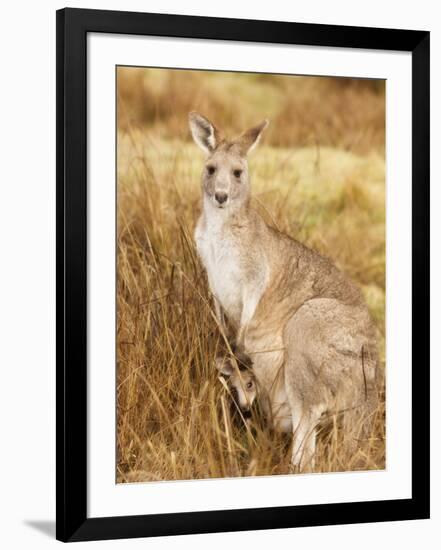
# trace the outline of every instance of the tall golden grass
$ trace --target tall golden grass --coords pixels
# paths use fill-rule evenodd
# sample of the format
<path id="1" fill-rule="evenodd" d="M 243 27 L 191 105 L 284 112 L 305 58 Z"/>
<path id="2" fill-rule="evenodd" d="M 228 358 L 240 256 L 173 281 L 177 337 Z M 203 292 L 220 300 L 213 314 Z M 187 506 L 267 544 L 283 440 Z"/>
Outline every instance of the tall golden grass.
<path id="1" fill-rule="evenodd" d="M 384 369 L 385 238 L 384 183 L 384 88 L 382 83 L 310 78 L 122 68 L 118 69 L 118 239 L 117 280 L 117 481 L 123 482 L 282 474 L 289 473 L 290 436 L 272 433 L 256 420 L 252 431 L 231 418 L 229 389 L 219 380 L 212 361 L 224 345 L 218 331 L 203 268 L 197 257 L 192 235 L 200 209 L 200 174 L 204 160 L 188 137 L 187 112 L 197 108 L 234 133 L 267 116 L 272 118 L 272 130 L 250 160 L 254 205 L 270 223 L 331 258 L 361 286 L 378 328 L 382 373 Z M 362 442 L 357 453 L 344 452 L 346 435 L 336 423 L 320 434 L 315 471 L 322 472 L 385 468 L 385 403 L 382 387 L 370 437 Z"/>
<path id="2" fill-rule="evenodd" d="M 191 140 L 185 122 L 189 111 L 198 110 L 232 132 L 238 133 L 261 118 L 270 118 L 272 123 L 265 133 L 265 142 L 270 145 L 286 147 L 299 147 L 315 145 L 336 147 L 355 152 L 364 153 L 374 150 L 384 151 L 385 123 L 384 80 L 364 80 L 348 78 L 337 78 L 282 76 L 264 74 L 169 70 L 120 67 L 118 71 L 118 89 L 119 125 L 122 130 L 137 127 L 142 129 L 155 127 L 156 134 L 168 139 Z"/>

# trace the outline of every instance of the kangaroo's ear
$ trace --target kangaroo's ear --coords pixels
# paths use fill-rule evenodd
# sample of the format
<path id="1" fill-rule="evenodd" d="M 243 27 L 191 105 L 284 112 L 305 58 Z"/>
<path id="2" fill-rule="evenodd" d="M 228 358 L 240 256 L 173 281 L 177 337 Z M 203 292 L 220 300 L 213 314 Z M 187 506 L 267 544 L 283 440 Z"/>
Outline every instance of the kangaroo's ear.
<path id="1" fill-rule="evenodd" d="M 205 117 L 195 112 L 189 112 L 189 125 L 194 140 L 198 146 L 207 153 L 211 153 L 217 146 L 220 140 L 220 135 L 218 129 Z"/>
<path id="2" fill-rule="evenodd" d="M 266 119 L 258 125 L 247 130 L 238 137 L 235 141 L 239 148 L 242 155 L 245 156 L 255 148 L 258 143 L 263 132 L 270 122 Z"/>
<path id="3" fill-rule="evenodd" d="M 215 365 L 218 371 L 222 374 L 226 376 L 230 376 L 232 375 L 234 371 L 234 367 L 229 359 L 222 357 L 217 357 L 215 360 Z"/>

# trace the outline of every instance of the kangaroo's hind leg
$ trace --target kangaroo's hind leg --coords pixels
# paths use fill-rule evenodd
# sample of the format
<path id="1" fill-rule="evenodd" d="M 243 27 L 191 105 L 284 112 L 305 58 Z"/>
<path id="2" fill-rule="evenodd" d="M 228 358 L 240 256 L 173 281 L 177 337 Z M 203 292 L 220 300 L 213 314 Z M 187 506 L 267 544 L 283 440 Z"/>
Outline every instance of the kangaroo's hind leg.
<path id="1" fill-rule="evenodd" d="M 364 421 L 370 402 L 375 403 L 375 387 L 376 353 L 368 314 L 365 309 L 346 305 L 332 299 L 316 299 L 304 304 L 289 321 L 284 332 L 284 340 L 286 353 L 285 378 L 286 391 L 289 398 L 294 420 L 296 409 L 301 405 L 301 416 L 297 419 L 299 436 L 294 436 L 295 444 L 301 445 L 297 438 L 315 428 L 323 412 L 337 414 L 344 419 L 344 428 L 345 442 L 352 442 L 355 449 L 359 444 L 359 420 Z M 340 455 L 346 454 L 342 446 Z M 296 454 L 292 460 L 299 461 Z"/>
<path id="2" fill-rule="evenodd" d="M 296 397 L 293 403 L 291 399 L 291 407 L 293 415 L 293 442 L 291 464 L 301 471 L 313 471 L 315 466 L 316 438 L 316 428 L 321 416 L 322 412 L 321 408 L 315 408 L 308 410 L 302 406 L 300 401 Z"/>
<path id="3" fill-rule="evenodd" d="M 304 391 L 306 385 L 305 380 L 305 373 L 308 373 L 308 369 L 307 360 L 295 343 L 290 343 L 285 359 L 285 385 L 286 393 L 290 408 L 292 419 L 293 440 L 291 461 L 293 466 L 301 471 L 314 470 L 315 464 L 316 440 L 316 428 L 325 409 L 320 403 L 312 403 L 309 398 L 308 393 Z"/>

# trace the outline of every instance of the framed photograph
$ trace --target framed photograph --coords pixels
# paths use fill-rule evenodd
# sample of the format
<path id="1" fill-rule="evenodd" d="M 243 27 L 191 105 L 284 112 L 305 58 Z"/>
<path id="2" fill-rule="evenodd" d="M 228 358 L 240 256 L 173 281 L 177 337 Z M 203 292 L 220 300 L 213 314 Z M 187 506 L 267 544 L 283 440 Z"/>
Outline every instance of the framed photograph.
<path id="1" fill-rule="evenodd" d="M 65 9 L 57 12 L 57 539 L 75 541 L 429 518 L 429 32 L 89 10 Z"/>

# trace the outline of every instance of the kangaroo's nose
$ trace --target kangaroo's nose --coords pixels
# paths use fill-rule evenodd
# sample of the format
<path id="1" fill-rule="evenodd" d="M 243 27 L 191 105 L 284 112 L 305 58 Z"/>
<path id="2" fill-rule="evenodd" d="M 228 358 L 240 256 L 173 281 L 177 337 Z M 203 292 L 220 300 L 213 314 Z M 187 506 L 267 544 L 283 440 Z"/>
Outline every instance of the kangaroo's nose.
<path id="1" fill-rule="evenodd" d="M 220 204 L 222 204 L 227 201 L 228 195 L 228 194 L 224 192 L 217 192 L 215 193 L 215 197 L 216 201 Z"/>

